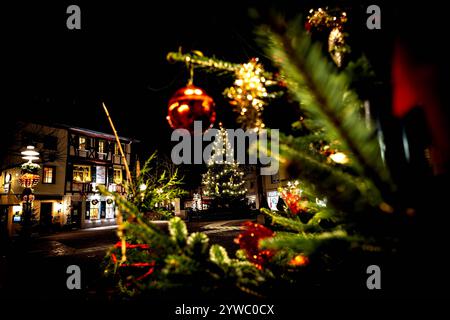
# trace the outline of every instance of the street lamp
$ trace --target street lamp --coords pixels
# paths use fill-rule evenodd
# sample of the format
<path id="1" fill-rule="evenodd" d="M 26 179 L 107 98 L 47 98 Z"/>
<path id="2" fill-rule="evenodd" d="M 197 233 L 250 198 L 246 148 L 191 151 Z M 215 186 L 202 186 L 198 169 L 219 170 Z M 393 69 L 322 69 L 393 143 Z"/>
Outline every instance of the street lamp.
<path id="1" fill-rule="evenodd" d="M 21 154 L 22 155 L 22 159 L 27 160 L 31 163 L 34 160 L 38 160 L 39 158 L 39 152 L 38 152 L 34 150 L 35 148 L 36 147 L 30 145 L 26 147 L 26 150 L 22 151 Z"/>
<path id="2" fill-rule="evenodd" d="M 22 159 L 29 161 L 22 164 L 21 167 L 21 175 L 19 181 L 21 185 L 24 189 L 22 193 L 23 207 L 23 236 L 28 237 L 30 233 L 31 224 L 32 208 L 32 203 L 34 199 L 33 189 L 32 188 L 38 184 L 40 179 L 39 172 L 40 168 L 39 164 L 33 163 L 33 160 L 39 160 L 39 152 L 35 151 L 33 146 L 27 146 L 25 150 L 21 152 Z"/>

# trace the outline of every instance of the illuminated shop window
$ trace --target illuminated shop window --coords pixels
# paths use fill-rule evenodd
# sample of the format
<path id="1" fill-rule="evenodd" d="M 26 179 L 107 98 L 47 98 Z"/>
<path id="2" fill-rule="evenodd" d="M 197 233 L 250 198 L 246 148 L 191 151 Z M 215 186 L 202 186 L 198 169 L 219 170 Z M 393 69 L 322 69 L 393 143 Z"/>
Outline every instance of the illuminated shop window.
<path id="1" fill-rule="evenodd" d="M 114 152 L 116 155 L 120 155 L 120 151 L 117 143 L 115 143 L 114 146 Z M 124 153 L 126 152 L 125 145 L 124 143 L 121 143 L 122 151 L 123 149 Z"/>
<path id="2" fill-rule="evenodd" d="M 79 139 L 79 149 L 81 150 L 85 150 L 86 148 L 86 137 L 84 137 L 80 136 Z"/>
<path id="3" fill-rule="evenodd" d="M 42 183 L 45 184 L 54 184 L 55 182 L 55 167 L 48 166 L 44 166 L 43 168 L 43 172 Z"/>
<path id="4" fill-rule="evenodd" d="M 122 170 L 120 169 L 114 169 L 114 175 L 113 179 L 115 184 L 121 184 L 122 182 L 123 177 L 122 176 Z"/>
<path id="5" fill-rule="evenodd" d="M 115 207 L 113 199 L 109 198 L 106 201 L 106 217 L 107 219 L 111 219 L 115 218 Z"/>
<path id="6" fill-rule="evenodd" d="M 90 203 L 90 219 L 92 220 L 96 220 L 100 218 L 99 214 L 100 208 L 100 201 L 97 199 L 92 199 Z"/>
<path id="7" fill-rule="evenodd" d="M 76 182 L 91 182 L 91 167 L 86 165 L 74 165 L 73 168 L 73 181 Z"/>
<path id="8" fill-rule="evenodd" d="M 101 153 L 105 153 L 105 141 L 103 140 L 99 140 L 98 145 L 98 152 Z"/>

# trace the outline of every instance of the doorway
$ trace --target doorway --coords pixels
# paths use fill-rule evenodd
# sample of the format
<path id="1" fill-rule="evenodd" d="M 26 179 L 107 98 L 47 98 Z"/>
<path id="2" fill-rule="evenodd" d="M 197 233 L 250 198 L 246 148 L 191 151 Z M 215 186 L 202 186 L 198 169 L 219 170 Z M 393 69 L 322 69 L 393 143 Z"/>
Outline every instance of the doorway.
<path id="1" fill-rule="evenodd" d="M 80 228 L 81 226 L 81 214 L 82 202 L 80 201 L 74 201 L 73 203 L 72 201 L 71 212 L 71 223 L 72 227 Z"/>
<path id="2" fill-rule="evenodd" d="M 52 223 L 52 209 L 53 203 L 49 202 L 42 202 L 40 208 L 40 224 L 43 231 L 47 232 L 51 231 Z"/>
<path id="3" fill-rule="evenodd" d="M 0 206 L 0 243 L 8 238 L 8 211 L 9 207 L 7 206 Z"/>

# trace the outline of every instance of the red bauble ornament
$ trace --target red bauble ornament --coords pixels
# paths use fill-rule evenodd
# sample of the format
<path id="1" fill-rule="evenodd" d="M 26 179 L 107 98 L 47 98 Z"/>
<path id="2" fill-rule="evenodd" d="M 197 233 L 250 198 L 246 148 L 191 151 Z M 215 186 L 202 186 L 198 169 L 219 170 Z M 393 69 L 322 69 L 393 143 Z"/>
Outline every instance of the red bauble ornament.
<path id="1" fill-rule="evenodd" d="M 202 127 L 204 131 L 211 128 L 215 121 L 216 115 L 213 99 L 204 92 L 204 90 L 193 85 L 187 85 L 187 86 L 176 91 L 176 92 L 169 101 L 167 119 L 170 126 L 174 129 L 186 129 L 192 132 L 194 129 L 194 121 L 202 121 Z"/>
<path id="2" fill-rule="evenodd" d="M 253 263 L 260 269 L 270 260 L 274 253 L 273 251 L 269 250 L 261 250 L 259 247 L 259 241 L 262 239 L 271 237 L 275 234 L 273 231 L 259 224 L 251 222 L 246 222 L 243 224 L 246 230 L 240 234 L 238 236 L 235 240 L 235 243 L 239 244 L 241 249 L 245 251 L 249 260 Z"/>

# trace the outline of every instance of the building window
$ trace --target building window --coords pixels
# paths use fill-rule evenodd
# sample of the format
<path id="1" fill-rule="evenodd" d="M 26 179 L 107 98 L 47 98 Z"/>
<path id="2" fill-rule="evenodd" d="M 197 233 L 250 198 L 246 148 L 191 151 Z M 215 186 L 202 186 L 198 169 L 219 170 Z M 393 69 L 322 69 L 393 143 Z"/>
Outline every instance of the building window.
<path id="1" fill-rule="evenodd" d="M 111 219 L 115 218 L 115 207 L 113 199 L 109 198 L 106 201 L 106 217 L 107 219 Z"/>
<path id="2" fill-rule="evenodd" d="M 91 167 L 86 165 L 74 165 L 73 168 L 73 181 L 76 182 L 91 182 Z"/>
<path id="3" fill-rule="evenodd" d="M 99 213 L 100 205 L 100 201 L 97 199 L 92 199 L 90 202 L 90 208 L 89 212 L 90 220 L 96 220 L 100 218 Z"/>
<path id="4" fill-rule="evenodd" d="M 120 151 L 117 142 L 116 144 L 115 142 L 114 147 L 115 145 L 114 152 L 116 155 L 120 155 Z M 123 143 L 121 143 L 122 151 L 123 149 L 124 153 L 126 153 L 125 144 Z"/>
<path id="5" fill-rule="evenodd" d="M 97 166 L 95 171 L 95 175 L 96 177 L 95 182 L 98 184 L 105 184 L 106 182 L 106 167 L 104 166 Z"/>
<path id="6" fill-rule="evenodd" d="M 106 201 L 101 201 L 100 204 L 100 217 L 101 219 L 105 219 L 106 217 Z"/>
<path id="7" fill-rule="evenodd" d="M 56 168 L 52 166 L 44 166 L 43 169 L 42 183 L 45 184 L 54 184 L 55 182 Z"/>
<path id="8" fill-rule="evenodd" d="M 120 169 L 114 169 L 114 173 L 113 180 L 115 184 L 121 184 L 122 182 L 123 177 L 122 176 L 122 170 Z"/>
<path id="9" fill-rule="evenodd" d="M 80 136 L 79 139 L 79 149 L 81 150 L 85 150 L 86 148 L 86 137 Z"/>
<path id="10" fill-rule="evenodd" d="M 103 140 L 99 140 L 98 143 L 98 152 L 101 153 L 105 153 L 105 141 Z"/>

